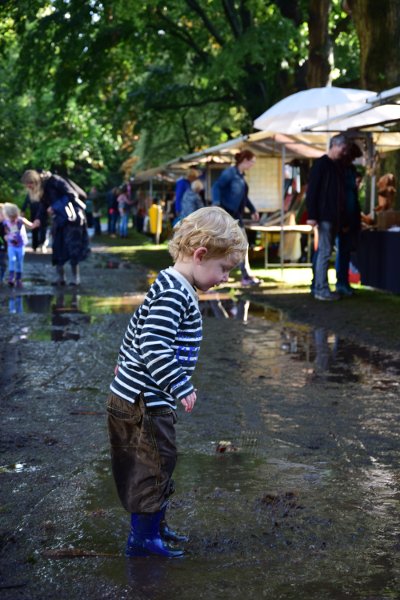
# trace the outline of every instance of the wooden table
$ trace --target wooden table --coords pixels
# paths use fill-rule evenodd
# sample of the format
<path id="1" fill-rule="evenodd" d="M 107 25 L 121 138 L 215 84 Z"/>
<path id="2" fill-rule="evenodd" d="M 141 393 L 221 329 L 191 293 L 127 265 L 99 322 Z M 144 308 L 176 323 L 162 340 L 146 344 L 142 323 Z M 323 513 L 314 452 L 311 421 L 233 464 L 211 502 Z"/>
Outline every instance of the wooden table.
<path id="1" fill-rule="evenodd" d="M 311 236 L 313 232 L 313 227 L 310 225 L 282 225 L 284 226 L 276 225 L 260 225 L 256 223 L 245 224 L 245 228 L 250 231 L 260 232 L 263 236 L 264 248 L 264 258 L 265 269 L 274 264 L 275 267 L 276 263 L 269 263 L 268 251 L 270 236 L 274 234 L 280 234 L 280 243 L 281 249 L 280 253 L 281 259 L 280 263 L 282 267 L 285 266 L 311 266 Z M 285 233 L 299 233 L 308 235 L 307 246 L 307 263 L 286 263 L 283 259 L 283 242 Z"/>

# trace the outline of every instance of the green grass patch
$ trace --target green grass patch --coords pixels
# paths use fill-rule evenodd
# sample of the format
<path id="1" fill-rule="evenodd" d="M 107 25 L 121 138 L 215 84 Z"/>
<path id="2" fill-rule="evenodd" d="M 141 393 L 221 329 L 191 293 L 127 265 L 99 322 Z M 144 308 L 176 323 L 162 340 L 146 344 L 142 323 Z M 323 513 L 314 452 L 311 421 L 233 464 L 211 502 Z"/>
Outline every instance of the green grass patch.
<path id="1" fill-rule="evenodd" d="M 154 244 L 150 238 L 133 230 L 128 232 L 128 238 L 112 238 L 107 235 L 98 236 L 93 238 L 93 241 L 107 247 L 107 251 L 111 254 L 117 255 L 123 260 L 137 264 L 140 264 L 151 270 L 158 271 L 172 265 L 172 259 L 168 251 L 167 242 L 164 242 L 158 245 Z"/>

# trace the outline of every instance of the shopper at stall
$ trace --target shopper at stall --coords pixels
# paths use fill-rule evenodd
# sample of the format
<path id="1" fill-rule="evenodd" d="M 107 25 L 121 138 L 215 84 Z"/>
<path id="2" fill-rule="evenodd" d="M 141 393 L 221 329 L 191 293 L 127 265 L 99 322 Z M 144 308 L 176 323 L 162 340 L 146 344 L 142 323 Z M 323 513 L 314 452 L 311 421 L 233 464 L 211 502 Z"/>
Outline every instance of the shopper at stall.
<path id="1" fill-rule="evenodd" d="M 352 162 L 363 154 L 357 143 L 349 142 L 342 160 L 344 167 L 345 201 L 340 224 L 336 240 L 336 291 L 342 296 L 348 297 L 353 295 L 353 290 L 349 282 L 349 272 L 351 253 L 356 247 L 357 241 L 361 226 L 361 212 L 358 195 L 358 187 L 360 182 L 357 171 Z"/>
<path id="2" fill-rule="evenodd" d="M 245 208 L 249 210 L 252 217 L 255 221 L 259 221 L 259 215 L 256 209 L 248 197 L 248 185 L 244 176 L 246 171 L 252 167 L 256 161 L 256 157 L 252 151 L 245 149 L 235 155 L 235 165 L 224 170 L 214 184 L 212 188 L 212 204 L 220 206 L 228 212 L 233 218 L 238 220 L 243 232 L 245 233 L 243 222 Z M 248 257 L 248 253 L 246 253 L 246 259 L 239 265 L 242 273 L 242 285 L 246 286 L 257 285 L 261 282 L 251 275 Z"/>
<path id="3" fill-rule="evenodd" d="M 181 210 L 181 220 L 187 216 L 193 212 L 204 206 L 204 204 L 200 194 L 204 189 L 203 183 L 199 179 L 195 179 L 191 184 L 190 188 L 186 190 L 184 194 L 182 199 Z"/>
<path id="4" fill-rule="evenodd" d="M 339 299 L 339 295 L 331 292 L 328 282 L 328 268 L 335 238 L 339 229 L 345 202 L 345 190 L 344 169 L 341 159 L 346 151 L 347 141 L 343 134 L 339 134 L 331 138 L 329 152 L 316 160 L 310 173 L 306 202 L 307 203 L 308 217 L 307 223 L 318 228 L 318 248 L 313 261 L 313 282 L 312 289 L 315 299 L 323 301 L 330 301 Z"/>
<path id="5" fill-rule="evenodd" d="M 175 219 L 174 224 L 181 218 L 182 203 L 182 199 L 185 192 L 190 189 L 191 183 L 197 179 L 200 174 L 198 170 L 193 168 L 190 168 L 185 176 L 180 178 L 176 181 L 175 192 L 174 211 L 174 215 Z"/>

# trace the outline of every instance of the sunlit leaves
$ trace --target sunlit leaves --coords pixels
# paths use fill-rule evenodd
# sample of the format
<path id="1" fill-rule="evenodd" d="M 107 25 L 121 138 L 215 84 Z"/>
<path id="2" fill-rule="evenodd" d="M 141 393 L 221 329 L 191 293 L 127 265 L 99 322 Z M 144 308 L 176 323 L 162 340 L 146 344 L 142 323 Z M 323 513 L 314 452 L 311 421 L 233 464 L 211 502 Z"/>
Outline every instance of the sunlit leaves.
<path id="1" fill-rule="evenodd" d="M 3 52 L 7 101 L 14 104 L 21 126 L 23 143 L 8 141 L 8 161 L 15 155 L 15 171 L 25 162 L 77 170 L 87 182 L 95 174 L 104 178 L 132 153 L 136 165 L 146 167 L 251 130 L 253 119 L 275 102 L 305 84 L 304 73 L 309 51 L 307 19 L 309 0 L 243 0 L 236 2 L 225 0 L 146 0 L 20 0 L 16 3 L 9 0 L 0 6 L 0 48 Z M 339 0 L 332 0 L 330 31 L 334 39 L 335 66 L 341 81 L 351 80 L 356 74 L 358 51 L 353 30 L 349 28 Z M 8 118 L 4 97 L 0 107 L 2 121 Z M 6 123 L 0 126 L 3 139 L 11 134 Z"/>

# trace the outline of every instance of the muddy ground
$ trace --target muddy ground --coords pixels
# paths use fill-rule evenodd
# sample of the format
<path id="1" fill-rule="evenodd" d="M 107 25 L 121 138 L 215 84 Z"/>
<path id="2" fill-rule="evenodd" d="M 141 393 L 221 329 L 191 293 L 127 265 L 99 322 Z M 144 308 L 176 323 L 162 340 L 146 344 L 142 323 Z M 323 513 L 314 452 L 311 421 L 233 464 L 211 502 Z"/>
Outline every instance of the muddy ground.
<path id="1" fill-rule="evenodd" d="M 400 598 L 400 523 L 399 324 L 397 299 L 364 290 L 354 298 L 333 304 L 315 302 L 303 289 L 293 293 L 269 285 L 240 297 L 234 284 L 219 297 L 207 295 L 202 302 L 205 336 L 195 381 L 199 391 L 199 402 L 191 416 L 180 412 L 177 428 L 180 453 L 176 475 L 177 492 L 171 504 L 170 521 L 190 535 L 185 559 L 170 561 L 155 558 L 128 560 L 122 556 L 129 522 L 116 497 L 110 473 L 104 403 L 124 328 L 149 281 L 145 269 L 95 251 L 82 268 L 82 287 L 57 289 L 51 287 L 52 272 L 49 255 L 27 255 L 26 280 L 22 293 L 3 288 L 0 292 L 1 352 L 0 520 L 1 524 L 0 591 L 2 599 L 92 599 L 243 598 L 334 600 L 349 598 L 382 600 Z"/>

